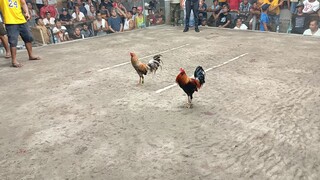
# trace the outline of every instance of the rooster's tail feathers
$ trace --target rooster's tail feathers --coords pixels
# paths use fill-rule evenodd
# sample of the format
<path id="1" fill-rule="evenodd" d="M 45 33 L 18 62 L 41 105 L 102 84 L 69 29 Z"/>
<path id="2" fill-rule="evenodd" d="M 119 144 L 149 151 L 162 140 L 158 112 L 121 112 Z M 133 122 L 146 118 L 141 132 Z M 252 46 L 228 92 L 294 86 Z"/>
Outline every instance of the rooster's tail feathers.
<path id="1" fill-rule="evenodd" d="M 194 73 L 194 77 L 199 80 L 199 81 L 201 85 L 205 83 L 205 73 L 204 69 L 200 66 L 198 66 L 195 71 Z"/>

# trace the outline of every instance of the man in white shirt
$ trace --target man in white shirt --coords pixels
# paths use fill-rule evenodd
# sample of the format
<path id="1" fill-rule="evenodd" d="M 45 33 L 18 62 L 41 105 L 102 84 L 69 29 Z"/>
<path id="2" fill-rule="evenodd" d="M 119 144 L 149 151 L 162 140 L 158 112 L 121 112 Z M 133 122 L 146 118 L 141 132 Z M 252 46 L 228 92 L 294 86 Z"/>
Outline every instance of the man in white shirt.
<path id="1" fill-rule="evenodd" d="M 43 19 L 43 22 L 45 26 L 50 25 L 50 26 L 54 26 L 55 24 L 55 18 L 51 17 L 51 13 L 50 12 L 46 12 L 46 18 Z"/>
<path id="2" fill-rule="evenodd" d="M 318 0 L 306 0 L 303 2 L 304 6 L 303 13 L 308 14 L 316 13 L 319 9 L 319 4 Z"/>
<path id="3" fill-rule="evenodd" d="M 234 29 L 241 30 L 246 30 L 249 28 L 244 24 L 243 23 L 241 18 L 238 18 L 236 22 L 236 27 L 235 25 Z"/>
<path id="4" fill-rule="evenodd" d="M 320 37 L 320 31 L 318 27 L 318 22 L 315 20 L 314 20 L 310 22 L 309 29 L 305 30 L 303 34 L 305 36 L 315 36 Z"/>
<path id="5" fill-rule="evenodd" d="M 72 15 L 73 20 L 77 22 L 86 21 L 85 15 L 81 12 L 80 11 L 79 6 L 75 6 L 75 11 Z"/>

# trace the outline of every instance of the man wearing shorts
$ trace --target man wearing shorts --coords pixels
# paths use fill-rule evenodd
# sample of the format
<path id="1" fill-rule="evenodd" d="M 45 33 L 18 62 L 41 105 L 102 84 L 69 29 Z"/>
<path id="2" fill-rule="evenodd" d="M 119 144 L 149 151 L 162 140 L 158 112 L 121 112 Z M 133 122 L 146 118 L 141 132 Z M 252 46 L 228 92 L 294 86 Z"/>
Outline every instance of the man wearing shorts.
<path id="1" fill-rule="evenodd" d="M 7 33 L 4 26 L 2 18 L 2 15 L 0 11 L 0 38 L 4 48 L 5 48 L 6 53 L 5 58 L 9 58 L 11 57 L 9 48 L 8 43 L 8 38 L 6 34 L 7 34 Z"/>
<path id="2" fill-rule="evenodd" d="M 32 44 L 33 38 L 31 34 L 30 29 L 27 24 L 27 20 L 31 19 L 30 18 L 30 17 L 27 5 L 25 0 L 0 0 L 0 11 L 2 12 L 7 33 L 10 46 L 12 62 L 12 66 L 15 67 L 22 67 L 22 64 L 18 63 L 16 59 L 16 54 L 19 34 L 25 43 L 28 52 L 29 58 L 29 60 L 40 60 L 40 58 L 33 55 L 32 50 Z M 24 15 L 23 13 L 24 10 Z"/>

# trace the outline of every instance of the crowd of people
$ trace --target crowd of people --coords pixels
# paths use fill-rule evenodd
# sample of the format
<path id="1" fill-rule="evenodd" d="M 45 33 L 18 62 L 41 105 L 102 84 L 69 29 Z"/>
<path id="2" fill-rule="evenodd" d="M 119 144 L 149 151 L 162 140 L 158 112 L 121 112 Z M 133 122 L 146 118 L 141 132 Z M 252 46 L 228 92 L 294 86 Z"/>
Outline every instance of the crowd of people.
<path id="1" fill-rule="evenodd" d="M 71 40 L 103 35 L 110 33 L 116 33 L 141 28 L 148 26 L 158 25 L 164 23 L 164 15 L 162 10 L 156 10 L 155 5 L 156 1 L 152 0 L 149 4 L 146 16 L 143 15 L 144 8 L 141 6 L 134 6 L 129 10 L 118 0 L 111 1 L 109 0 L 101 0 L 100 2 L 96 0 L 68 0 L 65 6 L 59 9 L 55 3 L 51 3 L 47 0 L 26 0 L 30 17 L 28 24 L 29 27 L 33 27 L 39 29 L 42 33 L 46 44 L 63 42 Z"/>
<path id="2" fill-rule="evenodd" d="M 199 5 L 198 25 L 225 28 L 230 28 L 246 30 L 248 29 L 253 30 L 280 32 L 280 12 L 285 7 L 290 10 L 292 19 L 288 29 L 291 29 L 292 33 L 304 34 L 306 35 L 311 33 L 303 33 L 312 31 L 311 35 L 318 35 L 320 32 L 318 32 L 318 22 L 320 18 L 319 1 L 317 0 L 306 0 L 302 1 L 298 0 L 289 0 L 285 1 L 281 0 L 213 0 L 212 5 L 208 6 L 204 0 L 200 0 Z M 282 31 L 287 31 L 287 29 L 282 29 Z M 309 25 L 310 29 L 306 31 Z"/>

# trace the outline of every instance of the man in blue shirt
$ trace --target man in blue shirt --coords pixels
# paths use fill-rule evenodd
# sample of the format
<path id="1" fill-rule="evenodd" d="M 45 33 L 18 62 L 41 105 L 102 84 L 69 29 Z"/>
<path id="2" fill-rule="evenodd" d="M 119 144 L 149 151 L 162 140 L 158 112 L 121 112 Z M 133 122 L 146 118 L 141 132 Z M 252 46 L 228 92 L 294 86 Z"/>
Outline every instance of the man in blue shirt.
<path id="1" fill-rule="evenodd" d="M 262 12 L 260 18 L 260 31 L 268 31 L 269 18 L 267 12 L 270 5 L 268 4 L 264 4 L 263 6 L 262 4 L 261 10 L 262 8 Z"/>
<path id="2" fill-rule="evenodd" d="M 122 32 L 123 30 L 123 24 L 121 23 L 121 19 L 117 14 L 115 9 L 112 9 L 111 12 L 111 17 L 109 18 L 108 19 L 109 28 L 112 33 L 118 32 Z"/>

